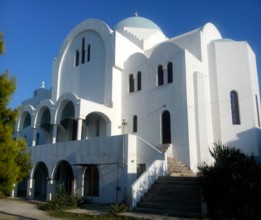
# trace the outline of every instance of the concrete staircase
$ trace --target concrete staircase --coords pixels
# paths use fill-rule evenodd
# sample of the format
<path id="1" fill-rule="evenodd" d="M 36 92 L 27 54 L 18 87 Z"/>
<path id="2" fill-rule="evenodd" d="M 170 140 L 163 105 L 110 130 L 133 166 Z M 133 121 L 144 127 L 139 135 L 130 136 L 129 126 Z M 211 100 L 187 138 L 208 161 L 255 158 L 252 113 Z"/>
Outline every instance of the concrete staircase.
<path id="1" fill-rule="evenodd" d="M 177 160 L 173 158 L 167 158 L 167 167 L 169 176 L 178 176 L 176 177 L 183 176 L 192 176 L 196 177 L 197 174 L 192 172 L 186 165 Z"/>
<path id="2" fill-rule="evenodd" d="M 161 177 L 156 181 L 138 204 L 134 211 L 138 212 L 158 214 L 167 216 L 171 216 L 191 218 L 200 218 L 202 213 L 201 204 L 201 186 L 199 178 L 194 175 L 186 166 L 174 159 L 168 159 L 169 176 Z"/>

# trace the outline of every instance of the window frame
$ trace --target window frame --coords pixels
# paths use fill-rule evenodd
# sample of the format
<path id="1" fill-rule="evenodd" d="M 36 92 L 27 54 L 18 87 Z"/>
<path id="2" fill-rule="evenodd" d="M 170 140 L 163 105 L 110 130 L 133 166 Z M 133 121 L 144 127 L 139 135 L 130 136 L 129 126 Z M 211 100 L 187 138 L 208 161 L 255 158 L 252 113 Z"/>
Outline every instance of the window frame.
<path id="1" fill-rule="evenodd" d="M 136 133 L 138 130 L 138 119 L 137 115 L 134 115 L 133 118 L 133 133 Z"/>
<path id="2" fill-rule="evenodd" d="M 232 90 L 230 93 L 230 97 L 231 111 L 232 123 L 233 125 L 237 125 L 241 124 L 240 117 L 240 112 L 239 105 L 238 94 L 236 90 Z"/>
<path id="3" fill-rule="evenodd" d="M 168 83 L 173 83 L 173 66 L 172 62 L 168 62 L 167 66 L 167 70 L 168 76 L 167 74 L 168 79 Z"/>
<path id="4" fill-rule="evenodd" d="M 134 75 L 133 74 L 129 74 L 129 93 L 133 93 L 135 91 L 134 84 Z"/>
<path id="5" fill-rule="evenodd" d="M 162 65 L 158 65 L 157 70 L 157 86 L 161 86 L 164 85 L 164 73 L 163 66 Z"/>
<path id="6" fill-rule="evenodd" d="M 141 91 L 142 87 L 142 75 L 141 71 L 138 71 L 137 74 L 137 91 Z"/>

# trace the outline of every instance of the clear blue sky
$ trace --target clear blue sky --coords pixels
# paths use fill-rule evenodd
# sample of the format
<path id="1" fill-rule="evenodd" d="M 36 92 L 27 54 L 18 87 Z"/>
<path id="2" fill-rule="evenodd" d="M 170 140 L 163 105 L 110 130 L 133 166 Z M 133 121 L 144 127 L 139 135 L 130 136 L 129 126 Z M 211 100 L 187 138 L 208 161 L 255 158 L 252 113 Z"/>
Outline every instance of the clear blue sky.
<path id="1" fill-rule="evenodd" d="M 128 17 L 133 16 L 136 11 L 139 16 L 145 17 L 153 21 L 160 26 L 167 37 L 173 37 L 200 27 L 208 22 L 212 22 L 219 30 L 224 38 L 229 38 L 239 41 L 248 41 L 250 45 L 256 54 L 259 73 L 259 77 L 261 80 L 261 0 L 0 0 L 0 31 L 5 33 L 6 53 L 0 59 L 0 74 L 8 68 L 12 75 L 15 75 L 17 80 L 17 89 L 10 104 L 11 108 L 19 106 L 21 101 L 32 97 L 33 91 L 41 86 L 41 82 L 45 81 L 46 88 L 50 88 L 52 76 L 52 64 L 53 58 L 57 55 L 62 42 L 73 27 L 83 20 L 90 18 L 97 18 L 103 20 L 113 29 L 118 22 Z"/>

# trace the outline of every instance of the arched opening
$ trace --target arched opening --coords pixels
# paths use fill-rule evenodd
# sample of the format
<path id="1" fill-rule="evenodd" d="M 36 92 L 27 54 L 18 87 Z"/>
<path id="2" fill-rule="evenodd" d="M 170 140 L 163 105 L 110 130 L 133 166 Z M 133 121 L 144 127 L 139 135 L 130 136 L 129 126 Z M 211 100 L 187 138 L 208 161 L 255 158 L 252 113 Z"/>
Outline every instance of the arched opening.
<path id="1" fill-rule="evenodd" d="M 167 66 L 168 78 L 168 83 L 172 83 L 173 81 L 173 66 L 172 62 L 169 62 Z"/>
<path id="2" fill-rule="evenodd" d="M 67 102 L 64 106 L 61 112 L 60 121 L 57 132 L 57 142 L 59 142 L 77 140 L 77 120 L 75 120 L 75 110 L 74 105 L 72 101 L 67 101 Z"/>
<path id="3" fill-rule="evenodd" d="M 39 117 L 38 121 L 40 134 L 39 135 L 39 144 L 46 144 L 51 143 L 52 133 L 51 116 L 50 110 L 46 107 L 42 109 L 41 110 L 39 113 Z"/>
<path id="4" fill-rule="evenodd" d="M 83 127 L 82 138 L 84 139 L 88 139 L 96 137 L 104 137 L 110 134 L 110 123 L 108 119 L 108 118 L 100 113 L 90 113 L 83 122 Z"/>
<path id="5" fill-rule="evenodd" d="M 26 114 L 22 128 L 24 129 L 30 126 L 31 124 L 31 115 L 27 112 Z"/>
<path id="6" fill-rule="evenodd" d="M 46 166 L 43 162 L 40 162 L 37 166 L 35 170 L 34 177 L 35 182 L 34 199 L 37 200 L 44 201 L 46 200 L 47 192 L 47 186 L 48 170 Z"/>
<path id="7" fill-rule="evenodd" d="M 72 168 L 70 164 L 66 161 L 61 161 L 57 166 L 54 178 L 56 180 L 56 184 L 57 188 L 56 190 L 61 191 L 67 193 L 72 193 L 73 180 L 74 178 Z"/>
<path id="8" fill-rule="evenodd" d="M 89 44 L 87 48 L 87 62 L 90 62 L 91 50 L 91 45 Z"/>
<path id="9" fill-rule="evenodd" d="M 91 165 L 87 165 L 84 176 L 84 195 L 87 196 L 94 197 L 98 197 L 99 195 L 99 171 L 96 165 L 89 164 Z"/>
<path id="10" fill-rule="evenodd" d="M 17 188 L 17 197 L 22 198 L 26 198 L 27 192 L 27 184 L 28 180 L 26 179 L 24 179 L 24 180 L 18 183 Z"/>
<path id="11" fill-rule="evenodd" d="M 140 70 L 137 74 L 137 90 L 140 91 L 142 87 L 142 78 Z"/>
<path id="12" fill-rule="evenodd" d="M 129 77 L 129 93 L 135 92 L 134 91 L 134 78 L 133 74 L 130 74 Z"/>
<path id="13" fill-rule="evenodd" d="M 32 118 L 29 112 L 27 112 L 27 111 L 23 113 L 21 117 L 20 132 L 21 132 L 20 135 L 25 139 L 28 146 L 31 146 L 32 145 L 33 131 L 31 126 Z"/>
<path id="14" fill-rule="evenodd" d="M 157 74 L 158 82 L 158 86 L 165 84 L 164 83 L 164 74 L 162 65 L 159 65 L 158 68 Z"/>
<path id="15" fill-rule="evenodd" d="M 171 143 L 171 119 L 169 111 L 164 111 L 162 114 L 162 119 L 161 117 L 162 121 L 162 143 L 165 144 Z"/>
<path id="16" fill-rule="evenodd" d="M 82 53 L 82 58 L 81 63 L 84 64 L 85 62 L 85 38 L 82 38 L 82 50 L 81 55 Z"/>

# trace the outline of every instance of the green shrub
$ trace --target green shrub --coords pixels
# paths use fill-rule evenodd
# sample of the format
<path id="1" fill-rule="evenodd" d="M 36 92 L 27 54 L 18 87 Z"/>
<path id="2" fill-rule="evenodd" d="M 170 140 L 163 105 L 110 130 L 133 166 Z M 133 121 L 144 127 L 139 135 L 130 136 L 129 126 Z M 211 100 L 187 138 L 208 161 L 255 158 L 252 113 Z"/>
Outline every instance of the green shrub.
<path id="1" fill-rule="evenodd" d="M 207 202 L 210 215 L 222 217 L 245 217 L 247 218 L 260 216 L 261 204 L 261 166 L 258 164 L 253 156 L 247 156 L 237 149 L 219 143 L 215 143 L 212 152 L 210 149 L 210 153 L 214 160 L 213 166 L 205 164 L 199 167 L 199 175 L 202 179 L 203 183 L 203 194 Z"/>
<path id="2" fill-rule="evenodd" d="M 73 195 L 65 192 L 63 188 L 63 186 L 59 185 L 55 188 L 57 188 L 57 192 L 53 199 L 49 201 L 48 201 L 40 207 L 40 208 L 44 210 L 49 211 L 57 210 L 67 208 L 73 208 L 77 207 L 78 203 L 78 199 L 76 195 Z"/>
<path id="3" fill-rule="evenodd" d="M 108 214 L 111 216 L 116 216 L 120 213 L 125 212 L 127 210 L 127 206 L 125 204 L 120 203 L 112 205 L 110 209 L 109 210 Z"/>

